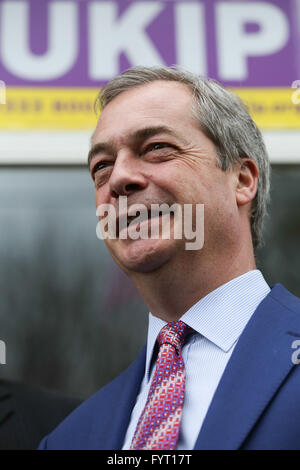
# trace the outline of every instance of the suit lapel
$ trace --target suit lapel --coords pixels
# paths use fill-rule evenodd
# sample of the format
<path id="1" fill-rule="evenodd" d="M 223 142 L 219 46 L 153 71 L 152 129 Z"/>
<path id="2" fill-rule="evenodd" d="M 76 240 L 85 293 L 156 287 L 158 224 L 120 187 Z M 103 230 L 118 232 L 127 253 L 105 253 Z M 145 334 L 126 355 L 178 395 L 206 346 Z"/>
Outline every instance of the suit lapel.
<path id="1" fill-rule="evenodd" d="M 292 351 L 291 346 L 293 339 L 289 332 L 299 328 L 299 321 L 293 311 L 283 305 L 287 302 L 294 302 L 294 297 L 279 284 L 277 284 L 259 306 L 249 321 L 236 346 L 217 388 L 195 445 L 195 449 L 237 449 L 241 447 L 245 439 L 261 415 L 280 385 L 294 365 L 291 359 Z"/>

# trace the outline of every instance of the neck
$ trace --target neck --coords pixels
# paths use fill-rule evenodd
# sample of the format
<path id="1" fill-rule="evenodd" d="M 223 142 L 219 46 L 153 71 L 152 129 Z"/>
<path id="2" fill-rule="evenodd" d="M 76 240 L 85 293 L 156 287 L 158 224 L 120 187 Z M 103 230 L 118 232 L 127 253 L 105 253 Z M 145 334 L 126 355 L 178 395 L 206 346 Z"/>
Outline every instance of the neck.
<path id="1" fill-rule="evenodd" d="M 245 250 L 245 247 L 233 255 L 215 259 L 205 259 L 201 258 L 201 253 L 190 252 L 185 255 L 185 263 L 180 258 L 171 262 L 167 263 L 160 268 L 152 272 L 144 273 L 139 273 L 131 277 L 150 312 L 154 315 L 168 322 L 177 320 L 193 305 L 202 298 L 217 288 L 235 278 L 251 270 L 256 269 L 254 254 L 251 246 L 251 250 Z"/>

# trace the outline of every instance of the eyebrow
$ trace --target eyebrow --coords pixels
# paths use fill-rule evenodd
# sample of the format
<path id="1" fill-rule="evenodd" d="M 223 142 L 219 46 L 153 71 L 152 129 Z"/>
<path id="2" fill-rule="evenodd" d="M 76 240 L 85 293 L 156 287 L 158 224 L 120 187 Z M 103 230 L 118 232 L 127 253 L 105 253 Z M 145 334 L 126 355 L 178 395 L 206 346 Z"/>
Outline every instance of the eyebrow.
<path id="1" fill-rule="evenodd" d="M 90 166 L 90 164 L 93 158 L 100 153 L 113 154 L 114 150 L 114 148 L 112 144 L 108 142 L 106 143 L 102 142 L 104 143 L 97 143 L 94 145 L 93 145 L 88 154 L 88 166 Z"/>
<path id="2" fill-rule="evenodd" d="M 131 143 L 141 142 L 149 138 L 161 133 L 165 133 L 176 137 L 175 131 L 167 126 L 153 126 L 140 129 L 131 134 L 128 139 Z M 98 154 L 102 153 L 113 154 L 115 151 L 115 147 L 112 141 L 106 142 L 100 142 L 93 145 L 88 154 L 88 163 L 89 167 L 93 158 Z"/>

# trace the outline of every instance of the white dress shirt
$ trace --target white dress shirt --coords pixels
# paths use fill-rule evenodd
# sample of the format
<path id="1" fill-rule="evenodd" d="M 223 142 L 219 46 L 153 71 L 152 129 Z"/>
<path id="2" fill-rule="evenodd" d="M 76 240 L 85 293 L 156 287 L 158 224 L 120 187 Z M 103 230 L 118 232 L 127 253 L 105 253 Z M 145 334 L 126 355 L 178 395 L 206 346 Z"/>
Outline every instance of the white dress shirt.
<path id="1" fill-rule="evenodd" d="M 232 280 L 213 291 L 200 300 L 182 315 L 181 320 L 194 329 L 196 333 L 192 335 L 181 351 L 185 365 L 186 374 L 185 395 L 177 450 L 191 450 L 194 446 L 210 404 L 226 366 L 241 334 L 254 311 L 269 292 L 270 288 L 259 270 L 252 270 Z M 152 357 L 157 335 L 166 322 L 149 313 L 149 321 L 146 358 L 146 368 L 140 391 L 133 409 L 122 449 L 130 449 L 130 447 L 139 417 L 145 405 L 153 376 L 155 363 L 153 364 Z"/>

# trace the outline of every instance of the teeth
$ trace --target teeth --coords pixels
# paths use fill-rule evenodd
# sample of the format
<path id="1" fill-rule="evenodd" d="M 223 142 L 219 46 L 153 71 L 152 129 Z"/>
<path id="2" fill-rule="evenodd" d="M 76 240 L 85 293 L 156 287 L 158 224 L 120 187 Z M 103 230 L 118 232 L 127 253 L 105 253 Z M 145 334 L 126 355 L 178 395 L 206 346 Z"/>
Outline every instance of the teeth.
<path id="1" fill-rule="evenodd" d="M 137 216 L 127 216 L 127 228 L 133 219 L 134 220 Z"/>
<path id="2" fill-rule="evenodd" d="M 166 211 L 163 211 L 161 210 L 157 212 L 151 213 L 151 210 L 148 210 L 147 215 L 148 216 L 144 219 L 143 217 L 141 221 L 144 220 L 148 220 L 154 217 L 154 218 L 158 216 L 162 216 L 170 212 Z M 125 214 L 124 217 L 127 221 L 127 227 L 128 227 L 130 223 L 138 217 L 140 217 L 141 213 L 138 212 L 138 214 L 132 215 L 127 214 L 127 217 Z"/>

